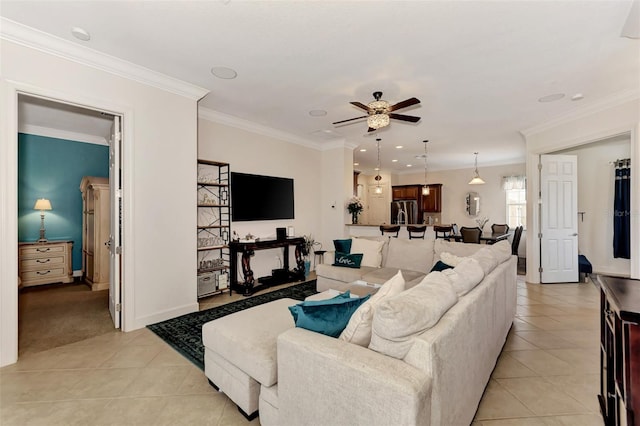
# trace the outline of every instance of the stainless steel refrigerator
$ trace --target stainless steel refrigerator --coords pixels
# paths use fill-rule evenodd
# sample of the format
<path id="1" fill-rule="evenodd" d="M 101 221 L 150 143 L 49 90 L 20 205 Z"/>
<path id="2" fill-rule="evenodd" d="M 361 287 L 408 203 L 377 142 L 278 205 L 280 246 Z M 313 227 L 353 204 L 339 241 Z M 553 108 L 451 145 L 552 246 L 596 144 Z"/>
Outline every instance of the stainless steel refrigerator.
<path id="1" fill-rule="evenodd" d="M 418 207 L 417 200 L 399 200 L 397 201 L 391 201 L 391 224 L 418 224 Z"/>

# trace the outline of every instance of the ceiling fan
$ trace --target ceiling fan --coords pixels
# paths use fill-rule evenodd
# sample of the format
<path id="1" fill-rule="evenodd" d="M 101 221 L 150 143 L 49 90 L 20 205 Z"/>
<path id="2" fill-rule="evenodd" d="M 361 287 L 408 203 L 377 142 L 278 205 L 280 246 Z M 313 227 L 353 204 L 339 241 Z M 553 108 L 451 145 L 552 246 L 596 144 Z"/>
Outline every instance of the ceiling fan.
<path id="1" fill-rule="evenodd" d="M 388 126 L 391 119 L 395 119 L 414 123 L 419 121 L 421 117 L 393 113 L 394 111 L 414 105 L 419 104 L 421 101 L 414 97 L 405 100 L 394 105 L 390 105 L 387 101 L 381 100 L 382 92 L 379 91 L 372 93 L 375 100 L 365 105 L 359 102 L 349 102 L 353 105 L 367 111 L 367 115 L 332 123 L 335 125 L 344 123 L 364 118 L 367 118 L 368 132 L 372 132 L 380 128 Z"/>

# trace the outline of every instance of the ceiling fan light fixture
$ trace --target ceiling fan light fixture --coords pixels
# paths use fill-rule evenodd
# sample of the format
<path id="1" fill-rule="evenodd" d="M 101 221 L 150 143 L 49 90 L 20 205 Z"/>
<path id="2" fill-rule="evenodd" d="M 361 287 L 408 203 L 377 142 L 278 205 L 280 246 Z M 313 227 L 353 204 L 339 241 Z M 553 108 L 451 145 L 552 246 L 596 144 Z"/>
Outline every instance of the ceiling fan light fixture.
<path id="1" fill-rule="evenodd" d="M 390 122 L 390 117 L 386 114 L 372 114 L 374 115 L 370 115 L 367 119 L 367 123 L 369 127 L 377 130 L 378 129 L 388 126 Z"/>

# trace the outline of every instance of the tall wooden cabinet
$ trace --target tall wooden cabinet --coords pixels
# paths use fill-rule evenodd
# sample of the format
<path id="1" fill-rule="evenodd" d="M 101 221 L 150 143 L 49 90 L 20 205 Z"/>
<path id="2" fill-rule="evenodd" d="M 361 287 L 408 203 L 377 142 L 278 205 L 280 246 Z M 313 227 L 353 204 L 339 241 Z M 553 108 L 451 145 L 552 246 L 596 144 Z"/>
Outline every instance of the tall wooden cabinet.
<path id="1" fill-rule="evenodd" d="M 229 275 L 230 255 L 229 251 L 231 212 L 229 187 L 230 181 L 230 173 L 229 164 L 206 160 L 198 160 L 197 191 L 197 233 L 198 285 L 197 294 L 199 298 L 223 292 L 227 287 L 231 292 L 229 284 Z"/>
<path id="2" fill-rule="evenodd" d="M 612 277 L 598 276 L 601 292 L 601 362 L 600 367 L 601 381 L 599 400 L 605 426 L 630 425 L 640 425 L 640 280 L 635 280 Z"/>
<path id="3" fill-rule="evenodd" d="M 110 233 L 110 191 L 108 178 L 85 176 L 81 181 L 80 188 L 82 195 L 83 204 L 82 217 L 82 268 L 84 281 L 90 285 L 92 290 L 103 290 L 109 288 L 110 261 L 110 254 L 107 244 Z"/>

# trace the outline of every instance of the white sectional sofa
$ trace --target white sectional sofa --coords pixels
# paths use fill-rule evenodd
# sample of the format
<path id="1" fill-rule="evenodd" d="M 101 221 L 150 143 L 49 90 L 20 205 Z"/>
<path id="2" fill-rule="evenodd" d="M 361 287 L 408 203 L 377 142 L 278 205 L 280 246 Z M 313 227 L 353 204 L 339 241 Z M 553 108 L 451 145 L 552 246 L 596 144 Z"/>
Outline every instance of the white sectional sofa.
<path id="1" fill-rule="evenodd" d="M 233 391 L 252 395 L 248 398 L 231 396 L 240 405 L 236 399 L 257 399 L 261 425 L 470 425 L 515 316 L 516 300 L 516 260 L 507 241 L 490 246 L 423 240 L 405 240 L 397 244 L 391 238 L 381 268 L 360 270 L 357 279 L 401 273 L 406 276 L 406 290 L 378 302 L 372 313 L 371 343 L 366 347 L 293 326 L 281 304 L 261 305 L 278 325 L 277 338 L 265 339 L 263 333 L 248 340 L 243 333 L 243 310 L 217 328 L 230 338 L 225 344 L 232 345 L 235 338 L 245 349 L 253 344 L 263 360 L 271 360 L 269 381 L 263 378 L 248 365 L 257 361 L 237 352 L 233 355 L 215 347 L 215 330 L 208 323 L 203 329 L 206 369 L 210 359 L 236 357 L 217 362 L 206 375 L 214 381 L 225 377 L 251 384 Z M 426 274 L 444 253 L 467 257 L 456 260 L 457 266 L 446 271 Z M 406 244 L 411 244 L 411 253 L 423 253 L 413 261 L 422 266 L 402 265 L 393 251 Z M 359 270 L 347 271 L 324 272 L 325 283 L 329 288 L 350 282 L 352 275 L 337 279 L 337 273 L 354 274 Z M 319 268 L 318 289 L 322 290 L 319 276 L 323 268 Z"/>

